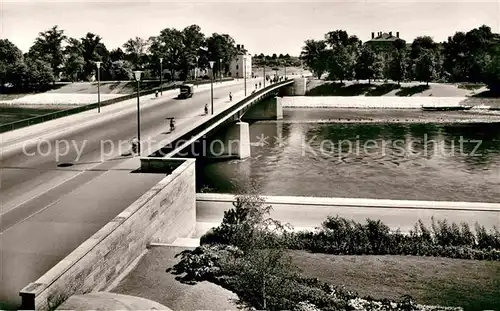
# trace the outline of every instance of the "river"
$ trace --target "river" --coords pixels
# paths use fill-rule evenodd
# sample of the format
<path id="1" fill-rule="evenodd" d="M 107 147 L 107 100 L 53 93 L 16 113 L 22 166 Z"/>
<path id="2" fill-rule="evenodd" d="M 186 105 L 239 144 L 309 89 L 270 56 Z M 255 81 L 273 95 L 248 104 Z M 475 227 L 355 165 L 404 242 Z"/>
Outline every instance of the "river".
<path id="1" fill-rule="evenodd" d="M 338 117 L 338 111 L 332 109 L 314 110 L 294 109 L 285 111 L 284 120 L 255 122 L 250 125 L 251 157 L 244 160 L 197 160 L 197 191 L 210 192 L 233 193 L 251 182 L 259 187 L 263 194 L 276 195 L 343 197 L 453 201 L 500 202 L 500 123 L 455 124 L 421 123 L 369 123 L 365 124 L 347 123 L 337 123 L 330 121 Z M 400 118 L 412 118 L 412 112 L 406 112 Z M 351 111 L 348 118 L 355 117 Z M 379 111 L 374 113 L 383 114 L 387 112 Z"/>

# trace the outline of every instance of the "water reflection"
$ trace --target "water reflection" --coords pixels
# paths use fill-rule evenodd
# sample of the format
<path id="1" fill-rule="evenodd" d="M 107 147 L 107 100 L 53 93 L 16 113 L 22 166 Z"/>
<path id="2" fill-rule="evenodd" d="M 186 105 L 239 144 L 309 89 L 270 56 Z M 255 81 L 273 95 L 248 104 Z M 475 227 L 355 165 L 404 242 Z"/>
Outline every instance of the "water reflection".
<path id="1" fill-rule="evenodd" d="M 498 164 L 500 148 L 500 126 L 491 124 L 466 124 L 448 125 L 426 124 L 345 124 L 298 122 L 291 117 L 283 121 L 269 122 L 258 122 L 251 125 L 252 157 L 243 161 L 222 161 L 216 162 L 198 161 L 198 187 L 206 186 L 217 192 L 230 192 L 249 181 L 257 181 L 263 188 L 263 193 L 271 195 L 291 195 L 433 200 L 444 200 L 498 202 L 500 187 L 500 169 Z M 257 144 L 260 134 L 269 138 L 266 144 Z"/>

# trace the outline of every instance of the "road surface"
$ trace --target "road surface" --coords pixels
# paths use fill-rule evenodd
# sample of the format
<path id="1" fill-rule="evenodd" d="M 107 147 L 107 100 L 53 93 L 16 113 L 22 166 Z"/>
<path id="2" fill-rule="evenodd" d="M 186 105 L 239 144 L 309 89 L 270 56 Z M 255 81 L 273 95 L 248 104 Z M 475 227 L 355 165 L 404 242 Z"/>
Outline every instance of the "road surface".
<path id="1" fill-rule="evenodd" d="M 36 147 L 15 153 L 8 154 L 2 158 L 0 174 L 0 263 L 0 309 L 17 306 L 20 301 L 18 293 L 24 286 L 38 278 L 163 178 L 163 175 L 147 174 L 130 174 L 131 170 L 139 167 L 139 160 L 121 155 L 130 149 L 128 141 L 136 135 L 137 127 L 136 111 L 120 116 L 108 123 L 70 132 L 57 140 L 67 141 L 70 145 L 65 156 L 57 157 L 56 145 L 60 146 L 59 154 L 66 153 L 66 145 L 60 142 L 52 141 L 42 144 L 39 151 Z M 196 92 L 192 98 L 185 100 L 167 98 L 153 104 L 145 105 L 141 108 L 141 137 L 143 141 L 164 132 L 164 136 L 168 138 L 168 117 L 176 117 L 178 127 L 189 125 L 190 120 L 203 113 L 204 104 L 209 103 L 210 89 Z M 235 93 L 243 89 L 243 84 L 214 87 L 214 103 L 219 98 L 227 98 L 229 92 Z M 106 157 L 109 161 L 101 162 L 102 153 L 101 146 L 105 146 Z M 120 166 L 123 162 L 127 164 L 119 170 L 107 171 L 115 166 Z M 117 148 L 121 141 L 128 142 L 121 148 Z M 63 163 L 73 164 L 67 167 L 57 167 Z"/>

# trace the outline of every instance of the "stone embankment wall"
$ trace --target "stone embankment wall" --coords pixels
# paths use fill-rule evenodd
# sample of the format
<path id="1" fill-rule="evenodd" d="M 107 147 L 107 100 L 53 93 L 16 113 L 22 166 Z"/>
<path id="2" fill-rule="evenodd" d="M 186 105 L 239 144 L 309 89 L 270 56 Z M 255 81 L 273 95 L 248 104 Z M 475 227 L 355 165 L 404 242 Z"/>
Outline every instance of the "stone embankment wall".
<path id="1" fill-rule="evenodd" d="M 179 237 L 188 237 L 193 234 L 196 226 L 195 187 L 195 161 L 191 159 L 164 159 L 164 161 L 178 161 L 182 163 L 159 183 L 121 213 L 40 278 L 23 289 L 20 294 L 22 298 L 22 309 L 48 310 L 52 309 L 73 295 L 98 291 L 106 288 L 144 251 L 149 243 L 154 242 L 170 243 Z"/>
<path id="2" fill-rule="evenodd" d="M 466 99 L 465 97 L 367 97 L 355 96 L 351 97 L 331 96 L 291 96 L 289 97 L 283 97 L 282 104 L 283 108 L 352 108 L 375 109 L 419 109 L 423 107 L 453 107 L 461 105 L 460 103 Z"/>

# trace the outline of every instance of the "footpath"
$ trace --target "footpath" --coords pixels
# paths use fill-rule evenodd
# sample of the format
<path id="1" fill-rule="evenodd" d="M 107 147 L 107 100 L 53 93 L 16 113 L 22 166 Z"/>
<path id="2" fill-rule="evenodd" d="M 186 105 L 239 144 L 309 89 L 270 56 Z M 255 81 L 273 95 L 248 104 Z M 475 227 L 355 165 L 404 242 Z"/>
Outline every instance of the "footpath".
<path id="1" fill-rule="evenodd" d="M 122 115 L 131 113 L 137 109 L 137 99 L 134 98 L 103 107 L 102 106 L 99 115 L 95 109 L 64 117 L 7 132 L 0 134 L 0 149 L 2 154 L 13 152 L 24 146 L 28 148 L 41 140 L 53 140 L 60 136 L 69 132 L 79 130 L 109 121 Z M 179 90 L 176 89 L 163 92 L 163 96 L 156 98 L 151 94 L 140 97 L 140 105 L 158 105 L 178 94 Z M 214 83 L 214 89 L 242 83 L 239 81 L 230 81 L 221 83 Z M 210 90 L 210 84 L 205 84 L 195 88 L 195 92 Z"/>

